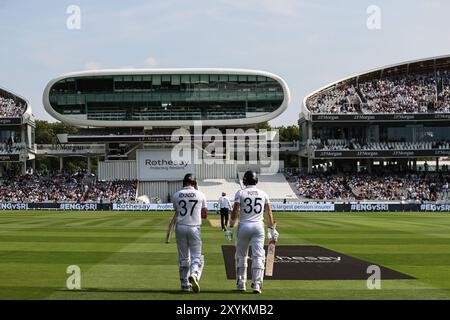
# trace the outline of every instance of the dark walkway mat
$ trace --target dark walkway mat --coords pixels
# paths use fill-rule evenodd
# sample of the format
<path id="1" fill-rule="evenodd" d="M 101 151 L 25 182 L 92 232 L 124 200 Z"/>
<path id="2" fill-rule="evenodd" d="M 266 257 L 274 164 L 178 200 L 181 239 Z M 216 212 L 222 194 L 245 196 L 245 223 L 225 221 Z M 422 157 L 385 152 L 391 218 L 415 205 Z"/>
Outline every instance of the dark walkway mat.
<path id="1" fill-rule="evenodd" d="M 367 280 L 370 275 L 367 271 L 368 267 L 372 265 L 377 265 L 381 271 L 381 280 L 396 279 L 413 279 L 415 278 L 377 264 L 359 259 L 334 251 L 318 246 L 277 246 L 274 267 L 274 273 L 272 277 L 265 277 L 265 279 L 282 280 Z M 235 246 L 222 246 L 227 277 L 229 279 L 235 279 Z M 251 257 L 249 260 L 248 279 L 251 279 Z M 267 245 L 265 248 L 267 253 Z M 252 253 L 250 248 L 249 253 Z"/>

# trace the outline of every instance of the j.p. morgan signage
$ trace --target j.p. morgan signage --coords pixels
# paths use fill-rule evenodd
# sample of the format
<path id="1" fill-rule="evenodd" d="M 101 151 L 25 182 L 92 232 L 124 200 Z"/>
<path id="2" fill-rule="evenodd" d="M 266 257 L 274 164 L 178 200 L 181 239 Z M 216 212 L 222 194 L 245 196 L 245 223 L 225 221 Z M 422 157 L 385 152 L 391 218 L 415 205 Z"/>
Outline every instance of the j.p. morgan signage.
<path id="1" fill-rule="evenodd" d="M 153 151 L 139 151 L 137 155 L 137 171 L 139 180 L 144 181 L 153 181 L 182 180 L 185 174 L 190 173 L 194 173 L 195 167 L 189 159 L 173 157 L 170 150 L 165 150 L 157 151 L 151 150 Z"/>
<path id="2" fill-rule="evenodd" d="M 403 158 L 420 156 L 441 157 L 450 156 L 450 150 L 444 149 L 436 149 L 434 150 L 369 150 L 352 151 L 342 150 L 336 150 L 318 151 L 314 151 L 314 157 L 317 158 L 376 158 L 390 157 Z"/>
<path id="3" fill-rule="evenodd" d="M 0 121 L 0 125 L 20 125 L 21 123 L 21 118 L 1 118 Z"/>
<path id="4" fill-rule="evenodd" d="M 351 121 L 367 122 L 388 121 L 450 121 L 450 113 L 427 113 L 425 114 L 315 114 L 311 116 L 312 122 L 327 122 L 344 121 L 342 122 Z"/>

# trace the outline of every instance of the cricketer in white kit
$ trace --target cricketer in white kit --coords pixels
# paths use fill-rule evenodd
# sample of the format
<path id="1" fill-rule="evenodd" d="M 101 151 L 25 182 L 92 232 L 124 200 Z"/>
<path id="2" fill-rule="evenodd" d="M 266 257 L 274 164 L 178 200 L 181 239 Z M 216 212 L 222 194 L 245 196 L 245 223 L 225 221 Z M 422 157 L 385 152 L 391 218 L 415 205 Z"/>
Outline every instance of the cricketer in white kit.
<path id="1" fill-rule="evenodd" d="M 202 248 L 201 229 L 202 219 L 207 219 L 207 203 L 204 194 L 196 189 L 197 185 L 195 177 L 191 174 L 187 174 L 184 178 L 183 183 L 183 188 L 173 195 L 173 203 L 177 220 L 177 224 L 175 232 L 179 259 L 179 273 L 182 291 L 190 291 L 191 289 L 196 293 L 200 292 L 200 287 L 199 283 L 204 266 L 204 257 L 202 254 Z"/>
<path id="2" fill-rule="evenodd" d="M 268 235 L 268 239 L 277 241 L 279 234 L 275 229 L 270 201 L 267 194 L 256 187 L 258 180 L 256 173 L 252 171 L 247 171 L 244 175 L 243 179 L 244 189 L 238 191 L 235 196 L 235 204 L 231 215 L 230 230 L 225 231 L 227 240 L 231 241 L 233 234 L 232 230 L 239 212 L 239 223 L 236 233 L 236 254 L 235 258 L 237 283 L 237 290 L 245 293 L 247 280 L 248 254 L 250 244 L 252 248 L 252 288 L 254 293 L 261 293 L 263 283 L 265 264 L 265 256 L 264 243 L 265 239 L 264 224 L 264 213 L 267 213 Z"/>

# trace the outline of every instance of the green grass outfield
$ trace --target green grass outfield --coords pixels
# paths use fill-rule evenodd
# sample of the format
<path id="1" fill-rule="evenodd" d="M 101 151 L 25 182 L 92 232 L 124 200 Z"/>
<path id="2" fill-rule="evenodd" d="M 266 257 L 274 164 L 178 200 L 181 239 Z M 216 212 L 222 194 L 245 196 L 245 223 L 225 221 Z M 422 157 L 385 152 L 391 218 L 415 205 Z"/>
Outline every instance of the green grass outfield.
<path id="1" fill-rule="evenodd" d="M 233 293 L 235 282 L 226 279 L 221 250 L 221 245 L 226 243 L 223 232 L 205 222 L 202 230 L 206 265 L 201 284 L 202 290 L 201 294 L 182 294 L 178 292 L 179 285 L 176 247 L 174 243 L 164 245 L 164 237 L 171 213 L 101 212 L 12 212 L 2 211 L 0 215 L 0 299 L 251 299 L 450 299 L 450 214 L 418 213 L 389 214 L 385 213 L 348 214 L 336 213 L 275 213 L 281 236 L 278 244 L 293 245 L 318 245 L 394 269 L 414 276 L 418 280 L 382 280 L 382 290 L 367 290 L 365 281 L 266 281 L 263 295 Z M 64 288 L 67 277 L 66 268 L 70 265 L 80 265 L 82 274 L 80 291 L 70 291 Z"/>

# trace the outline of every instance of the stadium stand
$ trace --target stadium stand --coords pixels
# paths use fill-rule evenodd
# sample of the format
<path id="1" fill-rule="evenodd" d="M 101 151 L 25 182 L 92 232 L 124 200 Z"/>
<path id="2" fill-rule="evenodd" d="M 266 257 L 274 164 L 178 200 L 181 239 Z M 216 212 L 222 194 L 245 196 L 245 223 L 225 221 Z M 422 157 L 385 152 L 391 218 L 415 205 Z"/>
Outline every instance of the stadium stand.
<path id="1" fill-rule="evenodd" d="M 24 113 L 25 109 L 25 105 L 11 98 L 4 96 L 0 90 L 0 118 L 12 118 L 19 117 Z"/>
<path id="2" fill-rule="evenodd" d="M 206 179 L 198 181 L 198 186 L 199 190 L 205 194 L 207 201 L 217 201 L 220 196 L 222 192 L 225 192 L 232 201 L 236 192 L 241 189 L 241 185 L 234 179 Z"/>
<path id="3" fill-rule="evenodd" d="M 308 102 L 308 107 L 311 112 L 316 113 L 356 113 L 357 109 L 356 104 L 351 104 L 354 98 L 360 99 L 357 94 L 356 87 L 352 85 L 344 85 L 342 86 L 336 86 L 318 95 L 312 97 Z"/>
<path id="4" fill-rule="evenodd" d="M 48 174 L 38 174 L 18 176 L 16 175 L 5 175 L 1 178 L 0 193 L 0 202 L 19 202 L 23 203 L 38 202 L 74 202 L 78 203 L 87 202 L 108 203 L 106 202 L 127 203 L 131 203 L 135 202 L 137 181 L 119 181 L 107 182 L 97 181 L 83 173 L 79 172 L 75 174 L 62 173 Z"/>
<path id="5" fill-rule="evenodd" d="M 450 112 L 450 75 L 445 72 L 439 75 L 429 74 L 413 74 L 381 79 L 375 79 L 354 83 L 342 83 L 335 85 L 312 96 L 308 99 L 307 104 L 308 109 L 313 113 L 341 113 L 345 114 L 358 113 L 370 114 L 373 113 L 426 113 L 430 112 L 441 113 Z M 360 103 L 360 108 L 358 107 L 355 98 L 359 99 Z"/>
<path id="6" fill-rule="evenodd" d="M 450 175 L 447 173 L 424 173 L 420 174 L 414 173 L 401 175 L 389 174 L 371 175 L 363 173 L 360 174 L 354 173 L 352 174 L 332 175 L 323 174 L 288 176 L 289 181 L 294 182 L 297 189 L 297 193 L 300 198 L 304 200 L 324 200 L 347 201 L 363 200 L 386 201 L 427 201 L 448 200 L 449 192 Z"/>
<path id="7" fill-rule="evenodd" d="M 4 154 L 19 153 L 23 150 L 27 148 L 26 147 L 25 143 L 19 143 L 8 142 L 4 143 L 0 143 L 0 154 Z"/>
<path id="8" fill-rule="evenodd" d="M 271 200 L 276 202 L 281 201 L 294 201 L 298 200 L 296 193 L 292 188 L 283 173 L 278 173 L 271 175 L 258 174 L 258 188 L 265 191 Z M 238 172 L 239 180 L 242 185 L 242 178 L 245 172 Z"/>
<path id="9" fill-rule="evenodd" d="M 308 147 L 314 150 L 422 150 L 445 149 L 450 149 L 450 141 L 420 142 L 366 142 L 355 139 L 350 140 L 340 139 L 308 139 Z"/>
<path id="10" fill-rule="evenodd" d="M 138 196 L 144 196 L 144 195 L 148 197 L 151 203 L 167 203 L 171 202 L 171 198 L 173 194 L 181 188 L 182 188 L 182 181 L 138 181 L 138 188 L 137 192 Z"/>

